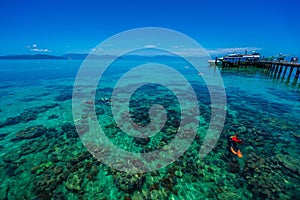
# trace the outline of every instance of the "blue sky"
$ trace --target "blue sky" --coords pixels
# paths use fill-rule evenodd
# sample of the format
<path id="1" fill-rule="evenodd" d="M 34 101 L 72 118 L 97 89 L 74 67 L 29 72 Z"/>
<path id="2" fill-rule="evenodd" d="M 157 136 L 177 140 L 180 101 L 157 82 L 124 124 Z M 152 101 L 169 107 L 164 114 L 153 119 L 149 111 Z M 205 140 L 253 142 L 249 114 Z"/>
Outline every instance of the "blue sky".
<path id="1" fill-rule="evenodd" d="M 103 40 L 115 34 L 129 29 L 148 26 L 169 28 L 183 33 L 193 38 L 197 41 L 213 55 L 219 52 L 229 53 L 235 49 L 252 48 L 265 55 L 273 55 L 281 53 L 300 55 L 300 13 L 299 9 L 300 5 L 296 0 L 274 1 L 269 0 L 263 1 L 254 0 L 244 1 L 240 0 L 224 1 L 203 1 L 199 0 L 183 1 L 174 0 L 170 1 L 155 0 L 147 1 L 135 0 L 119 1 L 115 0 L 105 1 L 88 0 L 82 1 L 35 0 L 21 1 L 12 0 L 0 2 L 0 30 L 0 55 L 44 53 L 59 55 L 67 53 L 87 53 Z"/>

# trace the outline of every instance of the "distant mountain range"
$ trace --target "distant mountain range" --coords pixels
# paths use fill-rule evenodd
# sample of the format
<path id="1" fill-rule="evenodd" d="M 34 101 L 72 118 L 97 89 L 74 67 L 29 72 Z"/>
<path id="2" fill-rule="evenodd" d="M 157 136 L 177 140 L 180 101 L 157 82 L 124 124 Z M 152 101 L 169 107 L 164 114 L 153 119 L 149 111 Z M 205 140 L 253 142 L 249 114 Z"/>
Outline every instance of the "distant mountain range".
<path id="1" fill-rule="evenodd" d="M 87 54 L 65 54 L 61 56 L 64 59 L 85 59 L 88 55 L 91 58 L 99 58 L 97 59 L 101 58 L 103 59 L 112 58 L 116 58 L 116 56 L 110 55 L 103 55 Z"/>
<path id="2" fill-rule="evenodd" d="M 66 54 L 59 56 L 50 55 L 42 54 L 36 54 L 32 55 L 12 55 L 0 56 L 0 60 L 25 60 L 44 59 L 42 60 L 51 59 L 72 59 L 76 60 L 77 59 L 81 60 L 85 59 L 88 55 L 90 58 L 101 59 L 113 59 L 118 58 L 117 56 L 111 55 L 105 55 L 85 54 Z M 119 57 L 120 58 L 118 59 L 127 58 L 140 58 L 140 59 L 144 58 L 148 58 L 150 57 L 155 59 L 156 58 L 162 59 L 163 58 L 168 58 L 171 56 L 161 55 L 150 56 L 140 55 L 125 55 L 127 56 Z"/>
<path id="3" fill-rule="evenodd" d="M 85 59 L 88 54 L 67 54 L 59 56 L 50 55 L 42 54 L 35 54 L 33 55 L 12 55 L 0 56 L 0 59 L 11 60 L 19 60 L 19 59 L 23 60 L 40 59 Z"/>
<path id="4" fill-rule="evenodd" d="M 12 55 L 0 56 L 0 59 L 10 60 L 13 59 L 65 59 L 64 57 L 60 56 L 56 56 L 41 54 L 36 54 L 34 55 Z"/>

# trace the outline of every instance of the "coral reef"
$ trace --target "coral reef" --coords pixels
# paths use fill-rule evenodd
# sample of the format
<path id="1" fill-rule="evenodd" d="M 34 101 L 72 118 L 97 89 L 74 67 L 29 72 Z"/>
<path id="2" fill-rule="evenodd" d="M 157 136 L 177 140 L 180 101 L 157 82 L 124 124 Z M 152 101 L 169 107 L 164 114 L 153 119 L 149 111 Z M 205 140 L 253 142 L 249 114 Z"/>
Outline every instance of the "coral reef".
<path id="1" fill-rule="evenodd" d="M 67 122 L 63 124 L 61 128 L 64 133 L 66 134 L 67 138 L 74 138 L 79 137 L 77 132 L 76 129 L 75 125 L 72 124 L 68 122 Z"/>
<path id="2" fill-rule="evenodd" d="M 56 96 L 54 100 L 57 101 L 61 102 L 69 100 L 72 98 L 72 93 L 64 93 L 58 96 Z"/>
<path id="3" fill-rule="evenodd" d="M 145 176 L 141 174 L 131 174 L 123 172 L 114 171 L 113 174 L 114 181 L 118 188 L 119 188 L 127 193 L 131 193 L 135 191 L 140 190 L 145 182 Z"/>
<path id="4" fill-rule="evenodd" d="M 45 126 L 41 125 L 37 125 L 35 126 L 31 126 L 26 128 L 22 130 L 17 133 L 16 132 L 15 138 L 11 139 L 11 141 L 23 140 L 24 139 L 31 139 L 39 137 L 43 135 L 47 132 L 47 128 Z"/>
<path id="5" fill-rule="evenodd" d="M 66 188 L 72 191 L 80 191 L 82 189 L 81 186 L 82 182 L 82 178 L 77 174 L 70 174 L 67 179 L 66 184 Z"/>
<path id="6" fill-rule="evenodd" d="M 35 107 L 28 109 L 27 109 L 19 115 L 14 117 L 10 117 L 5 120 L 4 122 L 0 122 L 0 128 L 2 127 L 9 126 L 21 123 L 26 123 L 30 121 L 36 120 L 38 118 L 38 114 L 45 112 L 50 109 L 58 106 L 60 104 L 55 103 L 52 103 L 41 106 Z"/>

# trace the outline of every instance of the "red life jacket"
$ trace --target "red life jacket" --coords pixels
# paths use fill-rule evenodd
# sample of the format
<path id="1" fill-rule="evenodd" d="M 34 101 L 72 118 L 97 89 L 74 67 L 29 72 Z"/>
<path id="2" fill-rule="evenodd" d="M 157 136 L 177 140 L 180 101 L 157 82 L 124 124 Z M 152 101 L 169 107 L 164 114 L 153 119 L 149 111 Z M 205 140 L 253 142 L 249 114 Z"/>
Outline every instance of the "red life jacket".
<path id="1" fill-rule="evenodd" d="M 239 139 L 235 136 L 233 136 L 231 137 L 232 141 L 239 143 L 241 143 L 243 141 Z"/>

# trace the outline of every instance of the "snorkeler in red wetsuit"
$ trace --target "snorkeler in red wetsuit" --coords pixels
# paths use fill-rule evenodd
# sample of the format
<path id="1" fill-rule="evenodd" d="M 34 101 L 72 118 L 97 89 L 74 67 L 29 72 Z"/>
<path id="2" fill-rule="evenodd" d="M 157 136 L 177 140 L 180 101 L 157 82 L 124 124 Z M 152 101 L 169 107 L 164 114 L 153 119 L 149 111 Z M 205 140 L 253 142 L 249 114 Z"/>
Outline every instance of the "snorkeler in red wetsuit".
<path id="1" fill-rule="evenodd" d="M 231 154 L 232 153 L 236 155 L 241 158 L 242 157 L 243 157 L 241 152 L 237 146 L 237 143 L 243 143 L 243 141 L 238 138 L 237 135 L 232 135 L 234 136 L 228 136 L 228 143 Z"/>

